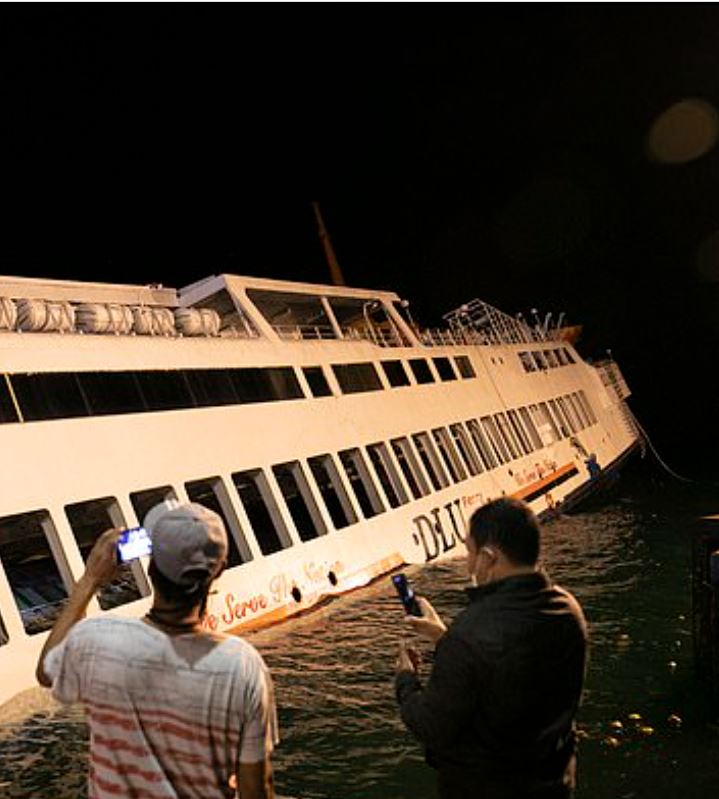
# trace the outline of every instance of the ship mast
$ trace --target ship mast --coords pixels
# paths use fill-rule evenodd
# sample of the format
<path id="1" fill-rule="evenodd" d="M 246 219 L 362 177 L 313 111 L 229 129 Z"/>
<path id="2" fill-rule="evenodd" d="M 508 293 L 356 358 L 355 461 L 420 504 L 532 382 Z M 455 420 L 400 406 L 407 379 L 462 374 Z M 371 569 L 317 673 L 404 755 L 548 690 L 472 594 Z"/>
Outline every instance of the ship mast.
<path id="1" fill-rule="evenodd" d="M 337 285 L 345 285 L 344 277 L 333 248 L 329 235 L 326 230 L 319 206 L 319 202 L 312 202 L 315 215 L 317 222 L 319 235 L 325 254 L 329 268 L 332 284 Z"/>

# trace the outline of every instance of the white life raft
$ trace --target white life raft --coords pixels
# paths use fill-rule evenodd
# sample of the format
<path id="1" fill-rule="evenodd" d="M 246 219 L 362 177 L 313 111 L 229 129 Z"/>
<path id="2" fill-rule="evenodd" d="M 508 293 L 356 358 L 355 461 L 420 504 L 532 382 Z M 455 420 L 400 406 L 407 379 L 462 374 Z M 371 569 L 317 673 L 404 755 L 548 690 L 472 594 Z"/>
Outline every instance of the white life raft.
<path id="1" fill-rule="evenodd" d="M 35 299 L 20 299 L 17 303 L 17 328 L 23 331 L 34 332 L 69 332 L 75 329 L 75 308 L 67 302 L 53 302 Z"/>
<path id="2" fill-rule="evenodd" d="M 218 336 L 220 332 L 220 318 L 218 313 L 211 309 L 183 308 L 179 308 L 174 311 L 175 322 L 178 332 L 185 336 Z"/>
<path id="3" fill-rule="evenodd" d="M 91 303 L 78 305 L 76 311 L 77 327 L 81 332 L 99 334 L 127 334 L 132 330 L 133 318 L 130 308 L 117 304 Z"/>
<path id="4" fill-rule="evenodd" d="M 14 330 L 17 322 L 17 309 L 14 301 L 10 298 L 0 297 L 0 330 Z"/>
<path id="5" fill-rule="evenodd" d="M 134 332 L 140 335 L 158 335 L 175 336 L 175 331 L 174 317 L 171 310 L 166 308 L 156 308 L 144 306 L 133 306 L 132 309 Z"/>

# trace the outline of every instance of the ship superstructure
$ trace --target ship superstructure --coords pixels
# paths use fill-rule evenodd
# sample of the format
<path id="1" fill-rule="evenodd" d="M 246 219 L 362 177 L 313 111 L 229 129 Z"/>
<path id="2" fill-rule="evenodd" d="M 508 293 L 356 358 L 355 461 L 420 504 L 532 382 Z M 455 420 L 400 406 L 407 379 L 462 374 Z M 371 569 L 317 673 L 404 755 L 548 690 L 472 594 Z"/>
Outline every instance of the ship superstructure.
<path id="1" fill-rule="evenodd" d="M 0 440 L 5 488 L 0 501 L 0 703 L 32 684 L 36 656 L 94 541 L 106 528 L 136 526 L 152 506 L 168 497 L 199 502 L 221 513 L 231 537 L 229 563 L 211 599 L 206 624 L 213 630 L 240 630 L 276 621 L 310 608 L 323 598 L 361 585 L 403 563 L 429 561 L 460 553 L 467 515 L 483 501 L 505 494 L 524 498 L 540 515 L 568 505 L 602 482 L 637 445 L 638 433 L 625 403 L 629 392 L 615 361 L 586 364 L 558 327 L 527 323 L 476 300 L 447 315 L 444 330 L 423 330 L 409 317 L 407 303 L 391 292 L 218 275 L 181 289 L 0 277 Z M 134 561 L 95 600 L 89 612 L 142 615 L 149 607 L 150 587 L 144 561 Z"/>

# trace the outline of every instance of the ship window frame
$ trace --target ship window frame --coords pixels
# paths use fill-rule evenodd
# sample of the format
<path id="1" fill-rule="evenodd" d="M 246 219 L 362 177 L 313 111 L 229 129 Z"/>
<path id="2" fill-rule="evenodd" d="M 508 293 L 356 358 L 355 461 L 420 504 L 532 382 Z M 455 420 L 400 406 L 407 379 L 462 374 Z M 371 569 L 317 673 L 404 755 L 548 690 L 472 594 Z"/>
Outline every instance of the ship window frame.
<path id="1" fill-rule="evenodd" d="M 248 545 L 224 480 L 220 475 L 212 475 L 205 477 L 188 480 L 184 482 L 184 488 L 190 501 L 204 506 L 218 514 L 224 523 L 228 538 L 227 570 L 243 565 L 253 559 L 252 553 Z M 195 492 L 193 487 L 208 484 L 213 501 L 210 505 Z"/>
<path id="2" fill-rule="evenodd" d="M 583 421 L 583 429 L 590 427 L 592 422 L 588 415 L 585 407 L 581 400 L 578 389 L 577 391 L 571 393 L 574 403 L 575 407 L 579 413 Z"/>
<path id="3" fill-rule="evenodd" d="M 506 412 L 496 412 L 494 415 L 495 422 L 511 456 L 511 461 L 519 458 L 522 453 L 520 446 L 515 433 L 510 424 Z"/>
<path id="4" fill-rule="evenodd" d="M 270 486 L 267 476 L 262 468 L 257 467 L 231 472 L 230 477 L 239 504 L 244 512 L 249 527 L 249 531 L 257 545 L 262 556 L 266 557 L 285 550 L 293 545 L 292 541 L 283 518 L 279 510 L 275 496 Z M 247 476 L 247 483 L 251 484 L 256 494 L 256 502 L 261 506 L 263 518 L 260 518 L 253 508 L 248 506 L 238 485 L 238 478 Z M 266 526 L 268 521 L 271 527 Z"/>
<path id="5" fill-rule="evenodd" d="M 129 493 L 129 499 L 136 517 L 138 524 L 142 525 L 146 516 L 150 509 L 163 502 L 170 501 L 178 501 L 178 496 L 174 487 L 168 484 L 134 491 Z M 162 498 L 150 505 L 143 511 L 144 501 L 144 497 L 153 494 L 157 494 L 162 491 Z"/>
<path id="6" fill-rule="evenodd" d="M 457 375 L 454 370 L 451 359 L 447 356 L 433 356 L 431 359 L 438 374 L 441 382 L 449 382 L 457 380 Z"/>
<path id="7" fill-rule="evenodd" d="M 581 429 L 585 429 L 591 425 L 584 408 L 579 400 L 578 392 L 574 391 L 567 395 L 568 400 L 573 408 L 575 413 L 581 422 Z"/>
<path id="8" fill-rule="evenodd" d="M 334 395 L 321 365 L 315 366 L 302 366 L 302 372 L 310 391 L 312 398 L 320 398 Z"/>
<path id="9" fill-rule="evenodd" d="M 76 546 L 84 562 L 101 534 L 109 528 L 127 528 L 126 522 L 117 498 L 111 494 L 68 503 L 64 505 L 64 512 Z M 106 611 L 138 601 L 150 595 L 151 587 L 139 558 L 125 563 L 119 566 L 117 575 L 111 583 L 102 586 L 95 595 L 101 610 Z M 98 519 L 96 525 L 94 520 L 78 529 L 78 522 L 84 521 L 80 517 L 86 507 L 92 515 L 92 506 L 96 506 L 96 510 L 104 511 L 105 521 Z M 97 527 L 97 532 L 90 542 L 82 542 L 78 537 L 87 527 Z M 124 581 L 127 586 L 126 594 L 127 598 L 122 601 L 115 601 L 123 598 L 120 588 Z M 133 594 L 131 582 L 137 590 L 137 595 Z"/>
<path id="10" fill-rule="evenodd" d="M 549 365 L 550 368 L 558 368 L 560 364 L 555 353 L 554 349 L 544 349 L 542 351 L 545 359 Z"/>
<path id="11" fill-rule="evenodd" d="M 450 486 L 452 482 L 445 472 L 442 462 L 435 448 L 432 436 L 426 431 L 419 431 L 412 434 L 411 438 L 418 453 L 421 462 L 430 479 L 430 482 L 434 491 L 440 491 Z"/>
<path id="12" fill-rule="evenodd" d="M 386 443 L 381 441 L 366 445 L 369 462 L 372 467 L 391 510 L 408 503 L 409 499 L 391 457 Z"/>
<path id="13" fill-rule="evenodd" d="M 562 409 L 560 408 L 555 399 L 547 399 L 547 405 L 551 412 L 555 422 L 555 424 L 560 434 L 560 438 L 563 439 L 569 437 L 572 433 L 568 421 L 564 418 Z"/>
<path id="14" fill-rule="evenodd" d="M 491 443 L 488 439 L 486 434 L 480 421 L 475 418 L 467 419 L 465 424 L 480 459 L 485 468 L 485 471 L 490 471 L 502 463 L 497 456 Z"/>
<path id="15" fill-rule="evenodd" d="M 404 364 L 401 359 L 391 359 L 389 360 L 383 360 L 379 362 L 391 388 L 397 388 L 412 385 Z"/>
<path id="16" fill-rule="evenodd" d="M 542 418 L 542 425 L 548 424 L 552 435 L 552 441 L 550 441 L 548 445 L 562 440 L 563 436 L 551 412 L 547 401 L 539 401 L 537 404 L 539 416 Z"/>
<path id="17" fill-rule="evenodd" d="M 456 449 L 463 461 L 470 475 L 475 476 L 485 471 L 472 443 L 470 435 L 462 422 L 457 422 L 449 424 L 449 430 Z"/>
<path id="18" fill-rule="evenodd" d="M 29 372 L 8 374 L 14 396 L 21 413 L 24 422 L 34 422 L 38 421 L 88 417 L 90 413 L 86 398 L 81 389 L 76 372 L 56 372 Z"/>
<path id="19" fill-rule="evenodd" d="M 231 369 L 195 368 L 184 370 L 188 387 L 193 397 L 196 407 L 204 408 L 209 407 L 219 407 L 240 404 L 241 400 L 237 392 L 236 384 Z"/>
<path id="20" fill-rule="evenodd" d="M 93 370 L 73 372 L 3 373 L 4 381 L 0 381 L 0 424 L 162 412 L 303 399 L 305 395 L 293 367 L 288 366 L 199 369 Z M 210 379 L 225 382 L 221 388 L 208 389 Z M 114 381 L 115 385 L 102 390 L 103 385 Z M 54 384 L 62 384 L 62 390 L 55 390 Z M 383 387 L 378 378 L 377 391 Z"/>
<path id="21" fill-rule="evenodd" d="M 272 464 L 271 469 L 274 479 L 299 539 L 303 543 L 317 539 L 327 534 L 328 530 L 317 503 L 301 461 L 296 459 Z M 297 492 L 289 497 L 284 488 L 291 480 Z M 281 480 L 281 474 L 285 474 L 288 480 Z"/>
<path id="22" fill-rule="evenodd" d="M 431 489 L 420 466 L 417 455 L 409 438 L 405 436 L 400 436 L 390 440 L 390 445 L 403 476 L 414 499 L 419 499 L 431 493 Z"/>
<path id="23" fill-rule="evenodd" d="M 281 340 L 310 340 L 337 339 L 337 333 L 333 325 L 334 312 L 330 315 L 321 295 L 308 293 L 249 287 L 246 291 L 246 296 Z M 280 325 L 279 320 L 286 322 Z"/>
<path id="24" fill-rule="evenodd" d="M 143 413 L 151 410 L 142 391 L 135 372 L 126 370 L 108 370 L 106 371 L 89 371 L 76 373 L 78 384 L 86 400 L 90 416 L 123 415 L 133 413 Z"/>
<path id="25" fill-rule="evenodd" d="M 25 634 L 31 636 L 51 630 L 67 603 L 74 584 L 74 579 L 49 509 L 44 508 L 0 517 L 0 566 L 16 606 Z M 27 581 L 30 585 L 22 585 L 22 580 L 14 580 L 12 571 L 18 572 L 17 565 L 11 570 L 8 560 L 2 556 L 4 528 L 9 524 L 13 525 L 25 522 L 35 528 L 36 536 L 23 535 L 20 546 L 26 546 L 29 538 L 38 538 L 42 543 L 40 550 L 43 561 L 49 561 L 51 567 L 44 572 L 50 579 L 46 586 L 56 598 L 49 598 L 41 593 L 42 587 L 36 576 Z M 28 562 L 30 569 L 37 570 L 39 558 L 35 557 L 37 550 L 28 554 L 22 563 Z M 0 644 L 7 642 L 7 630 L 3 641 L 3 624 L 0 618 Z M 36 596 L 41 602 L 35 601 Z"/>
<path id="26" fill-rule="evenodd" d="M 597 418 L 595 414 L 592 406 L 588 398 L 583 389 L 580 389 L 578 393 L 580 398 L 584 405 L 592 424 L 597 424 Z"/>
<path id="27" fill-rule="evenodd" d="M 538 430 L 534 421 L 530 410 L 531 406 L 523 406 L 518 409 L 520 416 L 524 422 L 524 426 L 528 433 L 532 442 L 534 451 L 535 450 L 541 449 L 544 445 Z"/>
<path id="28" fill-rule="evenodd" d="M 409 366 L 416 383 L 419 385 L 428 385 L 436 382 L 435 378 L 431 370 L 429 363 L 427 358 L 409 358 L 408 360 Z"/>
<path id="29" fill-rule="evenodd" d="M 507 409 L 507 417 L 511 426 L 520 445 L 522 451 L 524 455 L 531 454 L 534 450 L 533 443 L 525 429 L 518 409 Z"/>
<path id="30" fill-rule="evenodd" d="M 0 373 L 0 424 L 21 422 L 23 420 L 19 415 L 17 401 L 14 395 L 11 383 L 11 376 L 6 373 Z"/>
<path id="31" fill-rule="evenodd" d="M 580 429 L 574 416 L 573 410 L 569 406 L 564 395 L 556 397 L 556 401 L 569 425 L 571 431 L 571 435 L 575 435 Z"/>
<path id="32" fill-rule="evenodd" d="M 468 473 L 461 458 L 457 452 L 451 435 L 446 427 L 438 427 L 431 430 L 433 440 L 439 452 L 447 472 L 454 483 L 458 483 L 462 482 L 468 478 Z"/>
<path id="33" fill-rule="evenodd" d="M 350 394 L 363 393 L 383 390 L 383 386 L 374 363 L 370 361 L 362 362 L 343 363 L 330 365 L 342 393 L 346 395 Z"/>
<path id="34" fill-rule="evenodd" d="M 541 350 L 533 350 L 531 354 L 535 362 L 538 371 L 544 371 L 548 370 L 548 365 L 543 353 Z"/>
<path id="35" fill-rule="evenodd" d="M 344 471 L 363 518 L 370 519 L 381 514 L 386 511 L 379 492 L 370 472 L 360 447 L 352 447 L 338 451 L 340 463 Z M 353 480 L 350 471 L 347 467 L 347 460 L 354 469 L 358 479 L 358 484 Z M 364 490 L 362 496 L 357 490 L 358 485 Z"/>
<path id="36" fill-rule="evenodd" d="M 454 357 L 456 368 L 462 379 L 471 379 L 476 378 L 476 371 L 468 355 L 459 355 Z"/>
<path id="37" fill-rule="evenodd" d="M 341 530 L 358 522 L 358 517 L 334 459 L 330 453 L 318 454 L 307 459 L 310 474 L 331 520 L 335 530 Z M 333 493 L 334 498 L 332 502 L 327 502 L 327 493 L 318 479 L 316 469 L 324 470 Z M 342 519 L 338 524 L 339 513 L 343 514 Z"/>
<path id="38" fill-rule="evenodd" d="M 530 351 L 519 351 L 518 355 L 520 362 L 525 372 L 528 373 L 537 372 L 538 370 L 537 365 Z"/>
<path id="39" fill-rule="evenodd" d="M 480 417 L 479 421 L 486 438 L 489 442 L 500 465 L 507 463 L 511 460 L 509 452 L 501 436 L 495 420 L 490 414 Z"/>
<path id="40" fill-rule="evenodd" d="M 238 404 L 247 404 L 304 399 L 305 397 L 293 366 L 275 366 L 273 367 L 243 367 L 229 370 L 239 398 Z"/>
<path id="41" fill-rule="evenodd" d="M 583 413 L 580 413 L 576 406 L 575 401 L 571 394 L 566 394 L 563 398 L 566 410 L 571 417 L 577 428 L 577 432 L 583 430 L 586 426 L 583 416 Z"/>
<path id="42" fill-rule="evenodd" d="M 557 404 L 561 409 L 569 425 L 572 435 L 576 434 L 580 429 L 574 416 L 573 410 L 567 402 L 565 396 L 560 396 L 556 398 Z"/>
<path id="43" fill-rule="evenodd" d="M 170 369 L 166 370 L 137 370 L 135 374 L 140 391 L 149 412 L 158 412 L 196 408 L 196 403 L 184 370 L 180 369 Z M 170 386 L 170 381 L 174 381 L 174 386 Z"/>

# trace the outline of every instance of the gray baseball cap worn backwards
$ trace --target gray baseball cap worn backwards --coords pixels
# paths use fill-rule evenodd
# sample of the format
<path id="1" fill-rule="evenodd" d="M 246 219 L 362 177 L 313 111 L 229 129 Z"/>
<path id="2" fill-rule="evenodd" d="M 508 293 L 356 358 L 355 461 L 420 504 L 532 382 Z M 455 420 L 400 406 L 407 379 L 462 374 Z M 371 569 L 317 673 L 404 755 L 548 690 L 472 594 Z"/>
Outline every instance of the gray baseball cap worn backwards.
<path id="1" fill-rule="evenodd" d="M 204 579 L 212 579 L 220 572 L 227 558 L 228 542 L 224 524 L 220 516 L 211 510 L 197 503 L 180 504 L 172 499 L 152 508 L 145 517 L 144 525 L 152 540 L 152 559 L 162 575 L 175 584 L 189 587 Z"/>

